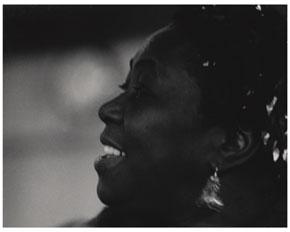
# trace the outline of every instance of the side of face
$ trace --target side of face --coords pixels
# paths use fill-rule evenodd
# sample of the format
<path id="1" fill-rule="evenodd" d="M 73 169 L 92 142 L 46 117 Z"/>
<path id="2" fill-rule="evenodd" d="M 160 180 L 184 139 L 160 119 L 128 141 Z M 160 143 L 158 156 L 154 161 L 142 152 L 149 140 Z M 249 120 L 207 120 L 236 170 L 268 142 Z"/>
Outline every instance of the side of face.
<path id="1" fill-rule="evenodd" d="M 123 93 L 101 107 L 99 113 L 100 117 L 107 125 L 101 136 L 101 140 L 104 145 L 109 145 L 123 151 L 127 154 L 119 161 L 107 160 L 105 164 L 96 163 L 96 169 L 99 175 L 99 181 L 97 190 L 100 198 L 105 204 L 112 205 L 140 199 L 147 197 L 155 197 L 170 187 L 174 189 L 173 185 L 185 183 L 188 179 L 199 181 L 207 176 L 208 156 L 211 152 L 211 147 L 207 138 L 207 131 L 203 128 L 199 112 L 200 96 L 200 90 L 193 77 L 189 77 L 178 59 L 180 52 L 178 37 L 175 32 L 169 30 L 156 35 L 143 50 L 139 51 L 133 59 L 131 64 L 131 68 L 125 84 Z"/>

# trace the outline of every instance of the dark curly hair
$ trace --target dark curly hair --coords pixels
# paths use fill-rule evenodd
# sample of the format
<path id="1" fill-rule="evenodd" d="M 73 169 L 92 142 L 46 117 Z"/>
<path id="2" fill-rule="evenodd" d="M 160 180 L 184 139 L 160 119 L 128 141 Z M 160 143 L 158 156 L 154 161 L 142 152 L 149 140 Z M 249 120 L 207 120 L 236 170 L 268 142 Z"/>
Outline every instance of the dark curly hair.
<path id="1" fill-rule="evenodd" d="M 286 159 L 287 151 L 287 40 L 287 29 L 286 20 L 271 6 L 250 5 L 240 6 L 184 6 L 175 16 L 173 25 L 199 49 L 198 63 L 201 68 L 197 69 L 193 66 L 192 57 L 188 57 L 187 69 L 191 74 L 201 76 L 198 83 L 201 87 L 203 100 L 202 111 L 209 123 L 222 123 L 234 131 L 239 127 L 245 130 L 249 128 L 256 130 L 260 135 L 265 145 L 265 149 L 273 155 L 273 159 L 279 163 Z"/>

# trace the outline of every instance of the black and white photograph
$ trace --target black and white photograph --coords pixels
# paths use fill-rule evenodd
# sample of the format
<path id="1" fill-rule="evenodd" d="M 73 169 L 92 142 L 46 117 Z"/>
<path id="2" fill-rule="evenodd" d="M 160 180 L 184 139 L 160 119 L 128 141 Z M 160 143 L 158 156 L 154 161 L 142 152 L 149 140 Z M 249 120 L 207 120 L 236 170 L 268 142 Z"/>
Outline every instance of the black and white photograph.
<path id="1" fill-rule="evenodd" d="M 3 4 L 2 8 L 3 14 L 3 212 L 3 227 L 75 227 L 194 227 L 236 227 L 287 227 L 287 5 L 236 5 L 101 5 L 15 5 Z"/>

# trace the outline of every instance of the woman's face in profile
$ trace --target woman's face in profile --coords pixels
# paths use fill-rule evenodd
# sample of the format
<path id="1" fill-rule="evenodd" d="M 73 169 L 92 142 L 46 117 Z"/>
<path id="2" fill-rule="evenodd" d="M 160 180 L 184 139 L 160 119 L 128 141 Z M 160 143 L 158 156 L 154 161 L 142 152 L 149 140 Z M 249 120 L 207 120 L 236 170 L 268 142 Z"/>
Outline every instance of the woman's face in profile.
<path id="1" fill-rule="evenodd" d="M 156 196 L 167 188 L 174 188 L 179 184 L 186 182 L 187 178 L 199 180 L 205 173 L 207 169 L 207 154 L 210 153 L 205 131 L 202 127 L 200 115 L 198 111 L 200 100 L 200 91 L 194 79 L 188 75 L 182 68 L 182 62 L 180 62 L 180 52 L 183 48 L 174 30 L 167 28 L 153 36 L 147 45 L 137 53 L 130 63 L 130 71 L 125 82 L 122 86 L 124 92 L 120 95 L 102 106 L 99 112 L 100 117 L 107 125 L 101 136 L 101 141 L 105 148 L 105 153 L 101 159 L 94 164 L 99 175 L 99 181 L 97 190 L 100 198 L 104 203 L 111 205 L 141 199 L 147 196 Z"/>

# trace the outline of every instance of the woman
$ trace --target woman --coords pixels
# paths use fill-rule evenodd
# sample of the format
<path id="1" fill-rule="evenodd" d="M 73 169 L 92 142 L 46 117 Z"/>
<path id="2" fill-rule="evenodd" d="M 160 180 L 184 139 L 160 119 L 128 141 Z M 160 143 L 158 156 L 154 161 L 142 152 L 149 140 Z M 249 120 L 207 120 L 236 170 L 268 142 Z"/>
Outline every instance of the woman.
<path id="1" fill-rule="evenodd" d="M 99 111 L 99 116 L 107 125 L 100 138 L 105 152 L 95 164 L 99 179 L 97 190 L 99 198 L 108 206 L 99 216 L 88 223 L 89 226 L 286 226 L 286 216 L 283 210 L 286 196 L 282 189 L 281 171 L 286 165 L 281 156 L 285 148 L 286 78 L 286 53 L 285 24 L 276 13 L 266 7 L 256 6 L 197 6 L 181 12 L 170 25 L 156 32 L 138 52 L 130 62 L 130 70 L 125 83 L 120 86 L 125 91 L 113 100 L 103 105 Z M 274 150 L 275 157 L 280 154 L 278 161 L 274 164 L 272 154 Z"/>

